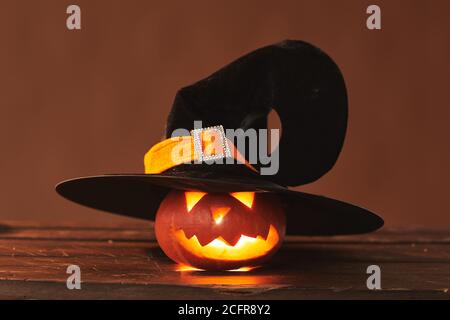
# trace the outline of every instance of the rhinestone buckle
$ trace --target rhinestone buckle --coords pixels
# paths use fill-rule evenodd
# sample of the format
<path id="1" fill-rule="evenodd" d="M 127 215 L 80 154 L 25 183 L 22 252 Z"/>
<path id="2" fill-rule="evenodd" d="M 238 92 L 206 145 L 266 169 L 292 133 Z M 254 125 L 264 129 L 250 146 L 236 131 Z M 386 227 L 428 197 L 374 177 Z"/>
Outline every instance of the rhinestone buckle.
<path id="1" fill-rule="evenodd" d="M 220 159 L 227 158 L 231 157 L 231 151 L 226 138 L 224 129 L 222 125 L 217 125 L 219 126 L 214 126 L 210 127 L 191 130 L 191 135 L 193 139 L 194 147 L 194 152 L 197 157 L 198 161 L 204 161 Z M 215 137 L 220 139 L 219 144 L 222 148 L 222 154 L 206 155 L 204 154 L 202 146 L 202 133 L 206 131 L 211 131 L 215 133 Z"/>

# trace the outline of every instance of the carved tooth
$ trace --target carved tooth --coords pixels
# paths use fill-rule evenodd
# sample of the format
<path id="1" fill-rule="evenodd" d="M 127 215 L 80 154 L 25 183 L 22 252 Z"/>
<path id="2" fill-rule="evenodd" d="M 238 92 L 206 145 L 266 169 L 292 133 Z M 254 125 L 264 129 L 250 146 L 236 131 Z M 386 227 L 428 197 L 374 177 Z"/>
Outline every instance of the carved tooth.
<path id="1" fill-rule="evenodd" d="M 265 229 L 264 233 L 263 233 L 259 235 L 265 240 L 267 240 L 268 235 L 269 235 L 271 224 L 270 224 L 266 226 L 266 231 Z"/>
<path id="2" fill-rule="evenodd" d="M 231 246 L 235 246 L 237 242 L 238 242 L 242 235 L 243 234 L 236 234 L 236 233 L 230 236 L 222 236 L 223 240 Z"/>
<path id="3" fill-rule="evenodd" d="M 216 238 L 214 237 L 210 234 L 211 235 L 202 236 L 196 235 L 199 242 L 201 246 L 204 246 L 208 244 L 214 240 Z"/>
<path id="4" fill-rule="evenodd" d="M 181 228 L 179 229 L 177 229 L 183 232 L 184 236 L 188 239 L 190 239 L 195 235 L 194 232 L 193 232 L 189 229 L 185 230 Z"/>

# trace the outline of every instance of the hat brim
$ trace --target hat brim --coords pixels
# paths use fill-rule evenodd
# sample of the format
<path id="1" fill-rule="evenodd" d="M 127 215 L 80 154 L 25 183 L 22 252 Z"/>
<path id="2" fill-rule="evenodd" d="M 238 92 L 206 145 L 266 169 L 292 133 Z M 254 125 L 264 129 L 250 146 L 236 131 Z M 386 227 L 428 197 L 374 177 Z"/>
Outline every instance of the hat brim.
<path id="1" fill-rule="evenodd" d="M 240 191 L 273 192 L 281 196 L 286 207 L 287 223 L 286 234 L 291 235 L 329 235 L 356 234 L 370 232 L 382 227 L 384 223 L 379 216 L 363 208 L 348 203 L 325 197 L 291 190 L 266 180 L 232 177 L 201 178 L 156 174 L 115 174 L 84 177 L 67 180 L 60 183 L 56 186 L 56 191 L 64 198 L 89 207 L 126 216 L 150 220 L 154 220 L 159 205 L 170 189 L 191 190 L 197 190 L 209 192 L 233 192 Z"/>

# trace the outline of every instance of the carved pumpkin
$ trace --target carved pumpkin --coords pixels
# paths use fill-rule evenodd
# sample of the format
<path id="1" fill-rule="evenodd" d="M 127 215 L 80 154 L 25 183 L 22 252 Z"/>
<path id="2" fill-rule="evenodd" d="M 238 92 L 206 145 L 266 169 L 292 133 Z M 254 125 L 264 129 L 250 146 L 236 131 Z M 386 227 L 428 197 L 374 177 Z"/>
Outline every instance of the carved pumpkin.
<path id="1" fill-rule="evenodd" d="M 193 192 L 173 190 L 168 194 L 159 207 L 156 217 L 155 226 L 156 237 L 160 246 L 167 256 L 176 262 L 204 270 L 229 270 L 249 266 L 255 266 L 261 264 L 277 251 L 283 241 L 285 233 L 285 218 L 281 203 L 276 195 L 267 193 L 241 192 L 227 194 L 221 193 L 215 193 Z"/>

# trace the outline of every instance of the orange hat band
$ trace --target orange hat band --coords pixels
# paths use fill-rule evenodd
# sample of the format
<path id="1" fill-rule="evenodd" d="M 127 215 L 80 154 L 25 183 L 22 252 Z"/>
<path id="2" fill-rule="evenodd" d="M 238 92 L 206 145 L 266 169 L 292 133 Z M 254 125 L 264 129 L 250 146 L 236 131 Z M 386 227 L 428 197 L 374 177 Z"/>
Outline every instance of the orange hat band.
<path id="1" fill-rule="evenodd" d="M 243 164 L 253 171 L 258 172 L 253 166 L 249 164 L 239 152 L 232 142 L 226 138 L 222 126 L 201 129 L 196 129 L 191 131 L 191 136 L 182 136 L 170 138 L 156 144 L 145 154 L 144 158 L 145 174 L 158 174 L 178 165 L 195 162 L 200 163 L 204 161 L 229 158 L 235 159 L 238 164 Z"/>

